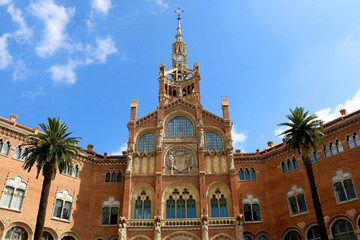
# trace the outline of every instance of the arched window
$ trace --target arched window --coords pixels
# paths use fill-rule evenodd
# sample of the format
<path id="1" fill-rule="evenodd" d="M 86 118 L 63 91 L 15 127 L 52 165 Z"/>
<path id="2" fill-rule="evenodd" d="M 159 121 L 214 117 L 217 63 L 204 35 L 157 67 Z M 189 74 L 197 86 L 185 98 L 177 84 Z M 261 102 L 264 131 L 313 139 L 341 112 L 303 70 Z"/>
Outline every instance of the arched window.
<path id="1" fill-rule="evenodd" d="M 154 133 L 148 133 L 141 136 L 138 142 L 138 152 L 144 152 L 151 153 L 153 151 L 154 147 Z"/>
<path id="2" fill-rule="evenodd" d="M 143 190 L 137 198 L 137 199 L 135 202 L 135 213 L 134 218 L 137 219 L 150 219 L 151 217 L 151 201 L 145 190 Z"/>
<path id="3" fill-rule="evenodd" d="M 296 157 L 294 156 L 292 160 L 292 164 L 293 162 L 294 169 L 298 169 L 298 162 Z"/>
<path id="4" fill-rule="evenodd" d="M 331 142 L 330 142 L 329 146 L 330 146 L 331 155 L 336 155 L 338 153 L 337 150 L 336 145 Z"/>
<path id="5" fill-rule="evenodd" d="M 211 201 L 211 213 L 212 213 L 211 217 L 226 217 L 228 216 L 227 209 L 227 201 L 226 199 L 219 189 L 216 189 L 215 193 L 212 198 Z"/>
<path id="6" fill-rule="evenodd" d="M 245 178 L 246 180 L 250 180 L 250 173 L 248 169 L 246 167 L 245 172 Z"/>
<path id="7" fill-rule="evenodd" d="M 105 182 L 110 182 L 110 174 L 111 176 L 110 171 L 106 171 L 108 172 L 105 174 Z"/>
<path id="8" fill-rule="evenodd" d="M 258 240 L 269 240 L 269 238 L 267 236 L 263 235 L 262 235 L 258 237 Z"/>
<path id="9" fill-rule="evenodd" d="M 337 152 L 340 153 L 344 151 L 342 144 L 340 140 L 336 140 L 336 144 Z"/>
<path id="10" fill-rule="evenodd" d="M 17 176 L 13 179 L 8 179 L 5 184 L 5 188 L 2 195 L 0 203 L 0 206 L 6 208 L 18 210 L 21 210 L 25 192 L 27 187 L 27 183 L 23 182 L 20 176 Z"/>
<path id="11" fill-rule="evenodd" d="M 350 149 L 354 148 L 355 146 L 353 138 L 348 135 L 346 139 L 349 150 Z"/>
<path id="12" fill-rule="evenodd" d="M 315 159 L 316 163 L 318 161 L 320 161 L 320 155 L 318 151 L 314 151 Z"/>
<path id="13" fill-rule="evenodd" d="M 360 146 L 360 138 L 358 134 L 356 133 L 354 133 L 353 136 L 355 142 L 355 146 Z"/>
<path id="14" fill-rule="evenodd" d="M 338 240 L 357 239 L 352 226 L 350 222 L 346 220 L 342 219 L 341 219 L 339 220 L 338 220 L 333 224 L 331 229 L 334 239 Z"/>
<path id="15" fill-rule="evenodd" d="M 252 194 L 248 194 L 246 199 L 243 199 L 242 201 L 243 205 L 244 219 L 245 222 L 259 222 L 261 221 L 260 202 L 258 198 L 254 198 Z"/>
<path id="16" fill-rule="evenodd" d="M 295 184 L 287 194 L 288 202 L 289 203 L 290 215 L 293 216 L 305 213 L 307 212 L 307 208 L 305 199 L 304 194 L 304 192 L 302 188 L 298 188 Z"/>
<path id="17" fill-rule="evenodd" d="M 117 178 L 117 175 L 115 171 L 113 171 L 111 175 L 111 182 L 116 182 Z"/>
<path id="18" fill-rule="evenodd" d="M 21 155 L 21 150 L 22 150 L 20 146 L 17 146 L 14 152 L 13 157 L 15 159 L 20 159 Z"/>
<path id="19" fill-rule="evenodd" d="M 15 226 L 17 227 L 13 227 L 7 231 L 7 232 L 4 239 L 7 240 L 14 240 L 12 239 L 21 240 L 26 240 L 28 239 L 28 235 L 25 229 L 21 227 Z"/>
<path id="20" fill-rule="evenodd" d="M 218 151 L 222 151 L 223 149 L 222 144 L 222 140 L 220 136 L 216 133 L 212 132 L 206 132 L 206 144 L 207 148 L 209 151 L 213 151 L 217 150 Z"/>
<path id="21" fill-rule="evenodd" d="M 66 236 L 62 238 L 60 239 L 62 240 L 76 240 L 74 237 L 70 236 Z"/>
<path id="22" fill-rule="evenodd" d="M 287 169 L 286 164 L 283 160 L 281 164 L 282 170 L 283 173 L 287 173 Z"/>
<path id="23" fill-rule="evenodd" d="M 75 165 L 74 170 L 74 177 L 78 177 L 79 171 L 79 166 L 77 165 Z"/>
<path id="24" fill-rule="evenodd" d="M 319 229 L 317 225 L 315 225 L 310 228 L 309 229 L 307 232 L 306 237 L 307 235 L 307 240 L 321 240 L 319 232 Z"/>
<path id="25" fill-rule="evenodd" d="M 166 217 L 170 219 L 173 218 L 195 218 L 195 202 L 192 195 L 190 195 L 190 192 L 185 188 L 181 191 L 180 191 L 176 188 L 175 188 L 172 193 L 166 201 Z"/>
<path id="26" fill-rule="evenodd" d="M 72 210 L 73 196 L 69 195 L 69 193 L 67 190 L 63 190 L 63 192 L 57 192 L 56 194 L 56 198 L 54 207 L 53 216 L 52 217 L 56 219 L 61 219 L 70 221 L 71 211 Z"/>
<path id="27" fill-rule="evenodd" d="M 239 178 L 240 180 L 244 180 L 244 173 L 242 169 L 240 167 L 239 174 Z"/>
<path id="28" fill-rule="evenodd" d="M 8 142 L 4 142 L 6 143 L 2 145 L 2 142 L 1 142 L 0 146 L 1 154 L 4 155 L 8 155 L 9 150 L 10 146 L 10 143 Z M 2 149 L 1 147 L 2 146 Z"/>
<path id="29" fill-rule="evenodd" d="M 323 148 L 324 154 L 326 159 L 327 158 L 331 156 L 331 153 L 329 147 L 325 145 Z"/>
<path id="30" fill-rule="evenodd" d="M 256 180 L 256 173 L 254 169 L 255 168 L 251 168 L 251 180 Z"/>
<path id="31" fill-rule="evenodd" d="M 293 166 L 291 161 L 289 160 L 291 159 L 287 159 L 287 163 L 288 171 L 292 171 L 293 170 Z"/>
<path id="32" fill-rule="evenodd" d="M 43 231 L 42 238 L 42 240 L 54 240 L 53 236 L 48 232 L 47 231 Z"/>
<path id="33" fill-rule="evenodd" d="M 117 182 L 122 182 L 122 173 L 120 170 L 117 174 Z"/>
<path id="34" fill-rule="evenodd" d="M 336 176 L 333 177 L 332 180 L 337 201 L 339 203 L 351 200 L 356 198 L 356 195 L 355 190 L 352 181 L 350 173 L 346 172 L 345 173 L 341 170 L 336 171 Z"/>
<path id="35" fill-rule="evenodd" d="M 247 235 L 245 235 L 244 238 L 244 240 L 253 240 L 251 236 Z"/>
<path id="36" fill-rule="evenodd" d="M 284 240 L 302 240 L 301 235 L 296 231 L 291 231 L 289 232 L 285 235 Z"/>
<path id="37" fill-rule="evenodd" d="M 177 116 L 170 120 L 167 125 L 167 136 L 172 136 L 170 137 L 178 136 L 182 137 L 185 136 L 193 136 L 193 126 L 192 122 L 188 119 L 182 116 Z"/>
<path id="38" fill-rule="evenodd" d="M 110 198 L 102 203 L 101 216 L 101 225 L 116 225 L 118 224 L 119 210 L 120 202 L 114 199 L 116 198 L 113 197 L 108 197 Z"/>

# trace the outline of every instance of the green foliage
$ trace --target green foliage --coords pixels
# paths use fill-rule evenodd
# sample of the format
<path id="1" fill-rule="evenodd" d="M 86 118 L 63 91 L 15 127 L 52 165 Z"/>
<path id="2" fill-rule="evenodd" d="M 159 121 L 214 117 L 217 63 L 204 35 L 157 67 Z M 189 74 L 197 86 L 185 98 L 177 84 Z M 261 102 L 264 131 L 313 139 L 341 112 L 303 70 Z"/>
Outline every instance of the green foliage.
<path id="1" fill-rule="evenodd" d="M 324 133 L 324 129 L 319 125 L 323 122 L 318 119 L 316 114 L 308 115 L 308 111 L 304 112 L 304 108 L 300 107 L 300 108 L 296 107 L 295 110 L 290 109 L 291 114 L 290 114 L 285 117 L 288 118 L 290 122 L 277 124 L 280 126 L 285 126 L 288 128 L 283 132 L 279 136 L 283 135 L 285 139 L 286 143 L 286 148 L 290 151 L 296 151 L 296 150 L 300 153 L 301 146 L 306 146 L 311 147 L 316 151 L 316 144 L 324 144 L 323 139 Z"/>
<path id="2" fill-rule="evenodd" d="M 38 134 L 30 134 L 24 137 L 28 141 L 22 146 L 26 148 L 22 156 L 27 158 L 22 168 L 29 170 L 30 171 L 35 164 L 37 168 L 37 177 L 46 164 L 53 162 L 55 162 L 54 172 L 53 176 L 54 178 L 58 168 L 60 172 L 68 167 L 74 168 L 73 160 L 77 161 L 80 164 L 77 156 L 80 151 L 83 151 L 81 147 L 77 146 L 78 141 L 82 138 L 78 137 L 69 137 L 73 132 L 67 133 L 68 127 L 66 123 L 61 123 L 61 118 L 52 118 L 48 117 L 48 122 L 46 126 L 44 123 L 39 124 L 43 132 Z"/>

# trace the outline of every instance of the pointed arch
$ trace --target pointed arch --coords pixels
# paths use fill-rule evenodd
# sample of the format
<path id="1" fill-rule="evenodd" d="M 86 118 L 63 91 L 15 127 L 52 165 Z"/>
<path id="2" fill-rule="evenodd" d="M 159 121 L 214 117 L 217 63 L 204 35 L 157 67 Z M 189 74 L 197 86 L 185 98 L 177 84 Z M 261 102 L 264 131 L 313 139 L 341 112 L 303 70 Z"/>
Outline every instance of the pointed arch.
<path id="1" fill-rule="evenodd" d="M 212 240 L 234 240 L 234 238 L 229 235 L 225 233 L 221 233 L 217 234 L 210 239 Z"/>
<path id="2" fill-rule="evenodd" d="M 200 238 L 194 234 L 189 232 L 182 231 L 178 231 L 173 233 L 172 233 L 168 235 L 163 239 L 166 240 L 180 240 L 184 239 L 195 240 L 200 240 Z"/>
<path id="3" fill-rule="evenodd" d="M 221 211 L 223 214 L 226 209 L 226 217 L 230 217 L 233 216 L 232 201 L 232 197 L 231 192 L 229 188 L 225 183 L 221 182 L 213 182 L 208 188 L 206 193 L 207 201 L 208 213 L 212 213 L 212 203 L 215 210 L 215 200 L 218 200 L 219 207 L 220 212 L 218 216 L 214 215 L 216 217 L 221 217 Z M 221 200 L 224 204 L 224 198 L 226 201 L 226 205 L 220 206 L 221 204 Z M 214 217 L 214 216 L 211 215 L 211 217 Z"/>
<path id="4" fill-rule="evenodd" d="M 139 235 L 137 236 L 136 236 L 130 239 L 131 240 L 150 240 L 152 239 L 144 235 Z"/>
<path id="5" fill-rule="evenodd" d="M 130 208 L 130 219 L 135 219 L 135 214 L 136 202 L 140 199 L 144 205 L 143 201 L 150 201 L 150 218 L 146 217 L 147 219 L 151 219 L 154 217 L 155 205 L 155 192 L 153 188 L 153 187 L 146 183 L 142 183 L 133 188 L 131 195 Z M 143 205 L 141 205 L 141 211 L 143 215 Z"/>

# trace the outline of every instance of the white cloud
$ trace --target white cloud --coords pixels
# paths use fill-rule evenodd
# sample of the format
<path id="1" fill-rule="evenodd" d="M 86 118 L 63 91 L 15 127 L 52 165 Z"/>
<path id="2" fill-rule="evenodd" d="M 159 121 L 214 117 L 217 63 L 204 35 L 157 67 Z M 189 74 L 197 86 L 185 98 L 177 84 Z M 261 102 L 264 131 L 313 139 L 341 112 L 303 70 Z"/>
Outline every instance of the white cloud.
<path id="1" fill-rule="evenodd" d="M 160 13 L 163 13 L 167 8 L 168 10 L 169 5 L 162 0 L 147 0 L 150 2 L 155 2 L 155 6 L 160 9 Z M 152 12 L 153 14 L 157 14 L 157 11 L 153 10 L 156 8 L 153 8 Z"/>
<path id="2" fill-rule="evenodd" d="M 26 98 L 32 101 L 35 100 L 36 96 L 37 97 L 46 95 L 46 93 L 43 89 L 43 87 L 39 86 L 37 86 L 37 89 L 33 91 L 24 91 L 20 97 L 21 98 Z"/>
<path id="3" fill-rule="evenodd" d="M 10 34 L 4 34 L 4 35 L 0 37 L 0 69 L 4 69 L 5 68 L 12 63 L 12 57 L 8 51 L 7 49 L 8 45 L 7 43 L 7 39 L 9 35 Z"/>
<path id="4" fill-rule="evenodd" d="M 241 149 L 240 144 L 241 143 L 245 141 L 246 141 L 247 137 L 245 133 L 243 132 L 237 132 L 236 129 L 237 128 L 234 124 L 231 130 L 231 134 L 233 142 L 233 145 L 234 149 Z M 244 149 L 242 149 L 243 151 L 244 153 Z"/>
<path id="5" fill-rule="evenodd" d="M 74 84 L 75 84 L 77 78 L 75 73 L 74 71 L 79 64 L 81 64 L 80 62 L 74 61 L 70 59 L 67 65 L 55 65 L 51 67 L 50 67 L 49 71 L 50 71 L 52 75 L 52 79 L 57 83 Z"/>
<path id="6" fill-rule="evenodd" d="M 279 127 L 280 128 L 274 130 L 275 136 L 279 139 L 285 138 L 284 137 L 283 135 L 279 136 L 280 134 L 284 132 L 284 131 L 288 129 L 288 127 L 286 126 L 283 126 Z"/>
<path id="7" fill-rule="evenodd" d="M 127 149 L 127 142 L 124 143 L 114 151 L 109 154 L 111 155 L 122 155 L 122 151 L 126 151 Z"/>
<path id="8" fill-rule="evenodd" d="M 112 6 L 111 0 L 93 0 L 91 5 L 94 10 L 95 8 L 95 10 L 104 14 L 107 15 L 109 10 Z"/>
<path id="9" fill-rule="evenodd" d="M 36 3 L 31 3 L 30 7 L 34 15 L 38 17 L 43 20 L 45 24 L 44 35 L 42 42 L 36 47 L 36 52 L 40 57 L 44 57 L 52 55 L 56 51 L 60 48 L 66 46 L 67 35 L 65 32 L 66 26 L 75 13 L 75 7 L 67 8 L 63 6 L 56 5 L 52 0 L 40 0 Z"/>
<path id="10" fill-rule="evenodd" d="M 346 109 L 348 113 L 350 113 L 356 110 L 360 109 L 360 88 L 351 99 L 346 100 L 344 104 L 339 104 L 333 108 L 326 108 L 315 112 L 319 118 L 325 122 L 328 122 L 332 120 L 341 116 L 342 115 L 338 112 L 342 109 Z"/>
<path id="11" fill-rule="evenodd" d="M 20 40 L 27 41 L 31 38 L 32 34 L 32 29 L 27 27 L 27 25 L 23 17 L 22 16 L 22 11 L 19 9 L 15 8 L 13 4 L 9 4 L 7 10 L 11 17 L 13 22 L 15 22 L 19 24 L 19 29 L 13 34 L 16 40 Z"/>
<path id="12" fill-rule="evenodd" d="M 6 5 L 10 3 L 10 0 L 0 0 L 0 6 Z"/>
<path id="13" fill-rule="evenodd" d="M 20 60 L 16 62 L 14 71 L 12 76 L 15 81 L 25 79 L 30 72 L 25 65 L 24 61 L 22 60 Z"/>
<path id="14" fill-rule="evenodd" d="M 97 49 L 95 49 L 94 55 L 95 59 L 99 61 L 100 63 L 104 63 L 105 62 L 108 55 L 112 54 L 117 52 L 117 50 L 113 41 L 110 37 L 108 37 L 104 39 L 98 38 L 96 40 L 97 45 Z"/>

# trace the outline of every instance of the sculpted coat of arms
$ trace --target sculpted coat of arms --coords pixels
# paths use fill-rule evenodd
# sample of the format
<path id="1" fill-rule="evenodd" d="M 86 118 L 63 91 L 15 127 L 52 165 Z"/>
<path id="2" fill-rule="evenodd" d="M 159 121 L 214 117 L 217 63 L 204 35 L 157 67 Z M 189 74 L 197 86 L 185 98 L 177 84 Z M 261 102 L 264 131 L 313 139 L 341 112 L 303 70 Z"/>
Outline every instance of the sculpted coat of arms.
<path id="1" fill-rule="evenodd" d="M 165 162 L 166 167 L 165 169 L 165 173 L 168 174 L 183 174 L 196 173 L 197 169 L 196 164 L 196 159 L 194 155 L 193 151 L 190 150 L 185 148 L 175 148 L 177 149 L 172 149 L 167 152 Z"/>

